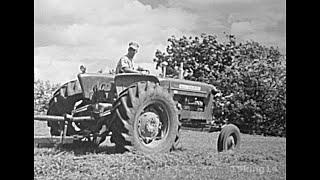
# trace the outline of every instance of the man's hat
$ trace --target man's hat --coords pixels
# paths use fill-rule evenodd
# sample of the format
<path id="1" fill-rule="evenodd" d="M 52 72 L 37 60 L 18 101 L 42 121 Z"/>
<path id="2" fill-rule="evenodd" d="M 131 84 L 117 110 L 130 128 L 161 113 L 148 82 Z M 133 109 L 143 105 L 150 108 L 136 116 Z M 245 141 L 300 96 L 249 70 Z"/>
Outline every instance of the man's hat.
<path id="1" fill-rule="evenodd" d="M 139 46 L 138 44 L 134 42 L 130 42 L 129 44 L 129 48 L 134 48 L 132 49 L 138 50 Z"/>

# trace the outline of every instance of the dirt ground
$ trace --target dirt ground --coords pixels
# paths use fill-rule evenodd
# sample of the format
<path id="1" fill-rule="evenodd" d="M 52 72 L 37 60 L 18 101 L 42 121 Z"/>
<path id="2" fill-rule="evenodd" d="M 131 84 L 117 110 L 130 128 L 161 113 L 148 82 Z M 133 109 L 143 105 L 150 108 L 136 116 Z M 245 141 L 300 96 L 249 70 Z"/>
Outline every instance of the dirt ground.
<path id="1" fill-rule="evenodd" d="M 186 130 L 182 130 L 181 140 L 182 142 L 182 150 L 174 151 L 169 153 L 152 155 L 146 155 L 128 152 L 123 154 L 114 153 L 107 139 L 106 147 L 98 150 L 85 147 L 75 147 L 71 145 L 58 148 L 34 148 L 34 178 L 37 179 L 286 179 L 286 138 L 241 134 L 241 149 L 235 152 L 230 152 L 218 153 L 216 146 L 219 132 L 212 133 Z M 37 136 L 49 135 L 49 130 L 46 126 L 46 122 L 34 122 L 34 135 Z"/>

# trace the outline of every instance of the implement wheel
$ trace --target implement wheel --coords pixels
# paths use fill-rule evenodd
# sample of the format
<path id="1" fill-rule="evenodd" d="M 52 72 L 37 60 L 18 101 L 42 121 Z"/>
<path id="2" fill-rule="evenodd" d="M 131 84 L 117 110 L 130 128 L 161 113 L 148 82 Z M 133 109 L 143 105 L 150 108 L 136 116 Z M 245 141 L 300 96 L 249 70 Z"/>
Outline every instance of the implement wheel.
<path id="1" fill-rule="evenodd" d="M 224 126 L 221 131 L 218 138 L 217 149 L 218 147 L 218 152 L 233 150 L 235 150 L 240 148 L 240 131 L 238 127 L 232 124 L 227 124 L 229 125 Z"/>

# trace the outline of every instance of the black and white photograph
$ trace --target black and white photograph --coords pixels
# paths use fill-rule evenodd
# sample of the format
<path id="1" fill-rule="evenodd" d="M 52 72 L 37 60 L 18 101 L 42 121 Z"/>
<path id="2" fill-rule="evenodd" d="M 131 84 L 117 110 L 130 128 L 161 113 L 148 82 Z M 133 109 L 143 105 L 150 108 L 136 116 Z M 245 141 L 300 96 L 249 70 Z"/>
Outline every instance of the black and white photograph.
<path id="1" fill-rule="evenodd" d="M 34 0 L 34 179 L 135 179 L 179 180 L 188 179 L 286 179 L 286 85 L 286 0 Z"/>

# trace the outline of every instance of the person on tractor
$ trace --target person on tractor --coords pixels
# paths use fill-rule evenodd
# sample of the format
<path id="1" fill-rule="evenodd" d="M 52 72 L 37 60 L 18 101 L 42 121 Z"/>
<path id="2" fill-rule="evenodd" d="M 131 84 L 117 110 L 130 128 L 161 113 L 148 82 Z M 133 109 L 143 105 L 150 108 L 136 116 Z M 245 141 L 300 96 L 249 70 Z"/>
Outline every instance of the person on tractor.
<path id="1" fill-rule="evenodd" d="M 138 73 L 146 71 L 149 75 L 150 71 L 146 69 L 139 66 L 136 70 L 134 67 L 134 64 L 133 59 L 135 55 L 138 51 L 139 46 L 138 44 L 134 42 L 130 42 L 129 44 L 128 53 L 120 58 L 120 59 L 117 64 L 116 70 L 116 74 L 123 73 Z"/>

